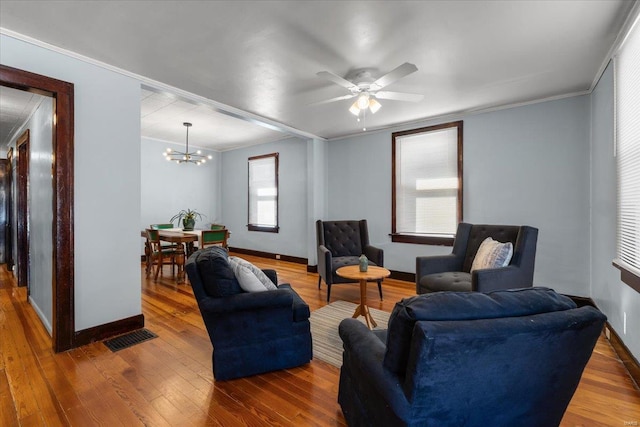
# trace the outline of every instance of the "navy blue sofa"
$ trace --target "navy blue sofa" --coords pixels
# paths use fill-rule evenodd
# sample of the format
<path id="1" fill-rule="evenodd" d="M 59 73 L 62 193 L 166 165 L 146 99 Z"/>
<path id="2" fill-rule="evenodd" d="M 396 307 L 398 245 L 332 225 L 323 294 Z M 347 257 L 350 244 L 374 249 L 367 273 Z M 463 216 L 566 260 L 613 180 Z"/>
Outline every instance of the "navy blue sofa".
<path id="1" fill-rule="evenodd" d="M 228 263 L 226 249 L 219 247 L 210 247 L 196 252 L 188 258 L 185 267 L 205 325 L 213 346 L 213 372 L 216 380 L 226 380 L 294 367 L 307 363 L 312 359 L 312 345 L 309 320 L 310 312 L 309 307 L 288 284 L 280 284 L 277 290 L 249 293 L 242 291 Z M 277 285 L 277 276 L 275 270 L 263 270 L 273 283 Z"/>
<path id="2" fill-rule="evenodd" d="M 371 331 L 356 319 L 345 319 L 340 323 L 339 332 L 344 344 L 343 365 L 341 369 L 338 399 L 349 426 L 493 426 L 546 427 L 559 425 L 602 330 L 606 317 L 598 310 L 589 306 L 578 308 L 572 300 L 546 288 L 526 288 L 485 293 L 451 292 L 431 293 L 404 299 L 395 305 L 386 331 Z"/>

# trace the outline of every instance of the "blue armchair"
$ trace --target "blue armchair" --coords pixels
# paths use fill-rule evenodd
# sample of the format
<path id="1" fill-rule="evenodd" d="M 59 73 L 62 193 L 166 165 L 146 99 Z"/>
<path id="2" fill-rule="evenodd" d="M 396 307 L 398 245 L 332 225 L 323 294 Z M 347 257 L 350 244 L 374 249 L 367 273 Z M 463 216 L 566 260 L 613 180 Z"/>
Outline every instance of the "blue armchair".
<path id="1" fill-rule="evenodd" d="M 533 286 L 533 281 L 538 229 L 530 226 L 515 226 L 460 223 L 457 229 L 453 249 L 451 254 L 439 256 L 422 256 L 416 258 L 416 294 L 443 291 L 470 291 L 485 292 L 502 289 L 529 287 Z M 510 263 L 505 267 L 481 269 L 471 272 L 473 261 L 481 244 L 488 236 L 503 243 L 511 242 L 513 246 L 513 253 Z"/>
<path id="2" fill-rule="evenodd" d="M 587 306 L 579 308 L 570 299 L 545 288 L 526 288 L 485 293 L 465 292 L 439 292 L 407 298 L 397 303 L 390 317 L 388 331 L 371 331 L 356 319 L 345 319 L 340 323 L 339 332 L 344 344 L 343 365 L 341 369 L 338 399 L 348 424 L 352 426 L 505 426 L 534 427 L 559 425 L 602 330 L 606 317 L 595 308 Z"/>
<path id="3" fill-rule="evenodd" d="M 228 263 L 226 249 L 214 246 L 196 252 L 190 256 L 186 263 L 185 267 L 206 328 L 213 346 L 213 372 L 216 380 L 226 380 L 298 366 L 309 362 L 312 357 L 312 345 L 309 320 L 310 312 L 309 307 L 288 284 L 280 284 L 277 290 L 249 293 L 242 291 Z M 277 276 L 275 270 L 263 270 L 273 283 L 277 285 Z"/>

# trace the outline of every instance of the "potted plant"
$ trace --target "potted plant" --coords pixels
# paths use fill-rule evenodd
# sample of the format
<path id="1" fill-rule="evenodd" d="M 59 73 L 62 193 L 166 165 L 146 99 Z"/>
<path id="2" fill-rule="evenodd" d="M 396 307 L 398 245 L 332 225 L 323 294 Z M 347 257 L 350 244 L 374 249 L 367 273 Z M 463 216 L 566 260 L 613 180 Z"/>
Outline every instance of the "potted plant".
<path id="1" fill-rule="evenodd" d="M 172 224 L 175 220 L 182 221 L 183 227 L 184 230 L 189 231 L 193 230 L 195 225 L 196 217 L 202 220 L 202 215 L 194 210 L 188 209 L 186 210 L 182 210 L 172 217 L 170 221 Z"/>

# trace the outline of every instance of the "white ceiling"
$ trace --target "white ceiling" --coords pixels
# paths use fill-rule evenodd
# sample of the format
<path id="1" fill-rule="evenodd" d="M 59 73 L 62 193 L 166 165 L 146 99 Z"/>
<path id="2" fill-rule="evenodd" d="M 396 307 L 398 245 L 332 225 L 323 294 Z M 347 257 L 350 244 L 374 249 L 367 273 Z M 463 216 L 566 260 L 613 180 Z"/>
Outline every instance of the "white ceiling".
<path id="1" fill-rule="evenodd" d="M 424 94 L 424 100 L 418 103 L 381 100 L 383 107 L 377 114 L 367 116 L 367 129 L 373 130 L 408 122 L 589 91 L 605 63 L 622 24 L 635 2 L 620 0 L 490 1 L 158 1 L 29 2 L 1 0 L 0 5 L 0 27 L 72 51 L 206 99 L 282 124 L 284 129 L 295 129 L 324 138 L 336 138 L 360 132 L 361 127 L 347 110 L 352 101 L 348 100 L 322 105 L 309 104 L 348 93 L 345 89 L 316 76 L 317 72 L 326 70 L 344 77 L 357 68 L 377 69 L 377 78 L 405 62 L 416 64 L 418 71 L 388 86 L 386 90 Z M 204 118 L 205 105 L 195 103 L 187 114 L 182 103 L 174 103 L 183 113 L 171 114 L 172 104 L 150 111 L 162 104 L 162 96 L 143 92 L 143 135 L 180 142 L 184 140 L 183 120 L 194 122 L 193 137 L 200 126 L 211 138 L 198 145 L 222 149 L 279 139 L 274 131 L 219 114 L 210 108 L 214 118 Z"/>
<path id="2" fill-rule="evenodd" d="M 36 94 L 7 87 L 0 86 L 0 146 L 5 146 L 13 139 L 19 135 L 16 134 L 22 126 L 31 116 L 42 100 L 47 98 L 46 97 Z"/>

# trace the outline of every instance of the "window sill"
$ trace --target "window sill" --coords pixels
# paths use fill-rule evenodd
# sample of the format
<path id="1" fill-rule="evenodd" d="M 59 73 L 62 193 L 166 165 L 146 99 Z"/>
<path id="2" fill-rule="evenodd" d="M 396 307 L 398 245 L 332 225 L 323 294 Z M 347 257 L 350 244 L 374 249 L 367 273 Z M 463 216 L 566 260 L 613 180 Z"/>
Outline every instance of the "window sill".
<path id="1" fill-rule="evenodd" d="M 279 231 L 279 227 L 277 226 L 263 226 L 248 224 L 247 226 L 249 231 L 256 231 L 263 232 L 278 233 Z"/>
<path id="2" fill-rule="evenodd" d="M 640 274 L 637 270 L 618 259 L 614 259 L 612 262 L 613 266 L 620 270 L 621 277 L 621 281 L 629 286 L 636 291 L 640 293 Z"/>
<path id="3" fill-rule="evenodd" d="M 426 245 L 449 246 L 453 246 L 454 236 L 440 236 L 430 235 L 408 234 L 402 234 L 396 233 L 394 234 L 390 234 L 392 242 L 405 243 L 421 244 Z"/>

